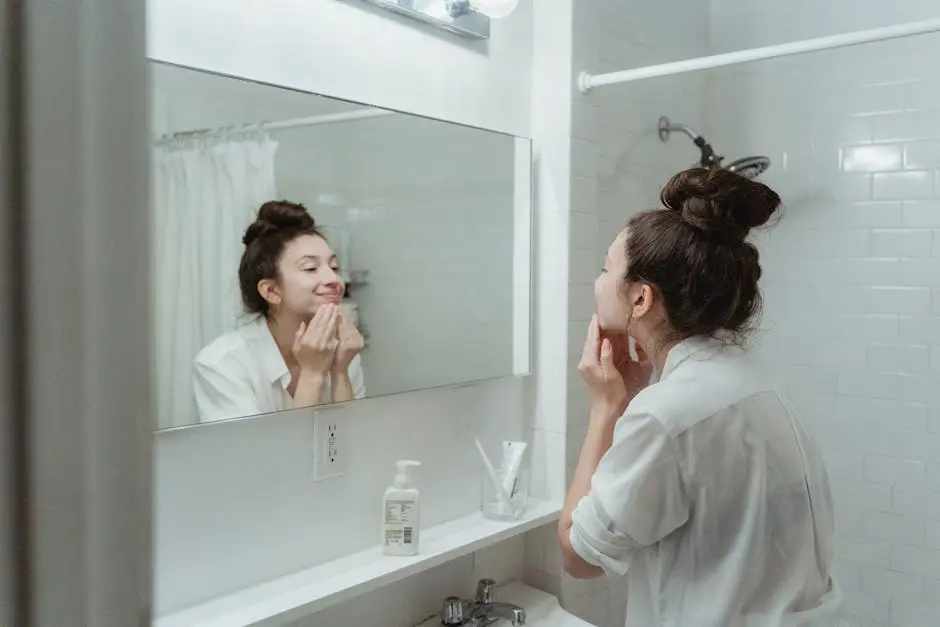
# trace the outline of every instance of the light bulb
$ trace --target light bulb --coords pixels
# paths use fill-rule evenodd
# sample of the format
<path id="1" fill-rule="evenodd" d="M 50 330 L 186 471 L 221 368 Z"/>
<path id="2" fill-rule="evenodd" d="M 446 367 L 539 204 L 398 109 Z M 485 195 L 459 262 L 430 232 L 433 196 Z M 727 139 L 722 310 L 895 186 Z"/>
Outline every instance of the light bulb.
<path id="1" fill-rule="evenodd" d="M 476 11 L 491 18 L 501 18 L 506 17 L 514 11 L 520 0 L 470 0 L 471 7 Z"/>

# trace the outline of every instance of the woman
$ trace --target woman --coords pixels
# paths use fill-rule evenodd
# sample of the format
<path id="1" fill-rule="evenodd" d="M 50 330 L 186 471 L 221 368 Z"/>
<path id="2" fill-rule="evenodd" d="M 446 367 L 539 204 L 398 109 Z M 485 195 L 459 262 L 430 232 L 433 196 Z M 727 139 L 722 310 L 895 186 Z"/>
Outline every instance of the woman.
<path id="1" fill-rule="evenodd" d="M 576 578 L 628 574 L 628 627 L 729 627 L 830 625 L 841 594 L 830 573 L 833 559 L 833 507 L 827 478 L 817 447 L 780 388 L 738 341 L 742 339 L 760 306 L 758 251 L 745 239 L 751 229 L 765 224 L 781 205 L 778 195 L 766 186 L 723 170 L 699 168 L 676 174 L 661 192 L 664 209 L 637 214 L 610 247 L 602 272 L 595 284 L 596 308 L 579 367 L 591 395 L 589 428 L 558 527 L 566 571 Z M 635 343 L 638 360 L 629 358 L 630 337 Z M 648 385 L 653 369 L 659 380 Z"/>
<path id="2" fill-rule="evenodd" d="M 239 267 L 240 290 L 246 311 L 254 316 L 253 320 L 205 347 L 195 359 L 194 389 L 200 422 L 207 422 L 364 397 L 364 387 L 359 354 L 365 343 L 355 326 L 342 315 L 340 308 L 345 286 L 340 276 L 336 257 L 304 206 L 284 201 L 264 203 L 243 237 L 245 248 Z"/>

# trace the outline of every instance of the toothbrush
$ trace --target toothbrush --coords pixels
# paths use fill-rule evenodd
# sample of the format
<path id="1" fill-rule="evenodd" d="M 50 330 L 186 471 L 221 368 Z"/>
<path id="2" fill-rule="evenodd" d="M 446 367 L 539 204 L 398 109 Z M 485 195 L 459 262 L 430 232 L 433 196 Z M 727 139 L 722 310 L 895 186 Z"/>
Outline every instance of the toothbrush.
<path id="1" fill-rule="evenodd" d="M 483 460 L 484 465 L 495 488 L 500 501 L 505 508 L 512 513 L 513 517 L 518 517 L 517 511 L 512 505 L 510 497 L 499 478 L 494 468 L 485 452 L 483 447 L 477 437 L 474 437 L 474 441 Z"/>

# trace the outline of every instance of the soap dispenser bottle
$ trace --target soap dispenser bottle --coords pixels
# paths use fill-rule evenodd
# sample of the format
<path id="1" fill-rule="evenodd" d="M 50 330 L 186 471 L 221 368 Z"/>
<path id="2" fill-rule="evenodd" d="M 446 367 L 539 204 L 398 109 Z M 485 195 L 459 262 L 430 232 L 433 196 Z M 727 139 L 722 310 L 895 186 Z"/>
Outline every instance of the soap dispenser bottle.
<path id="1" fill-rule="evenodd" d="M 420 516 L 420 492 L 410 484 L 409 468 L 422 466 L 420 462 L 408 460 L 401 460 L 396 462 L 398 469 L 393 484 L 385 490 L 383 501 L 383 552 L 387 555 L 416 555 L 419 548 Z"/>

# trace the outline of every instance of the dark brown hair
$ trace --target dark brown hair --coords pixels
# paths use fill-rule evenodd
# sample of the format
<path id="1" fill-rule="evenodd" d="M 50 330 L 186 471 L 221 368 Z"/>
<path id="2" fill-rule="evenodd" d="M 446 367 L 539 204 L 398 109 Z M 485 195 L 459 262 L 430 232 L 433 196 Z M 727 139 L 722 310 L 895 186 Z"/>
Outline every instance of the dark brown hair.
<path id="1" fill-rule="evenodd" d="M 278 263 L 286 245 L 299 236 L 308 235 L 324 236 L 316 227 L 314 219 L 303 205 L 285 200 L 265 202 L 260 208 L 256 219 L 247 229 L 242 240 L 245 247 L 239 266 L 238 275 L 243 304 L 248 313 L 267 315 L 269 308 L 269 304 L 258 291 L 258 283 L 265 279 L 278 279 Z"/>
<path id="2" fill-rule="evenodd" d="M 628 267 L 624 279 L 629 282 L 643 281 L 653 286 L 663 300 L 668 319 L 670 340 L 698 335 L 711 336 L 723 331 L 740 341 L 750 329 L 751 320 L 760 312 L 762 302 L 758 284 L 762 272 L 756 247 L 745 240 L 751 229 L 766 224 L 781 206 L 780 196 L 767 186 L 723 169 L 694 168 L 675 174 L 661 190 L 661 201 L 666 208 L 638 214 L 629 221 L 626 248 Z"/>

